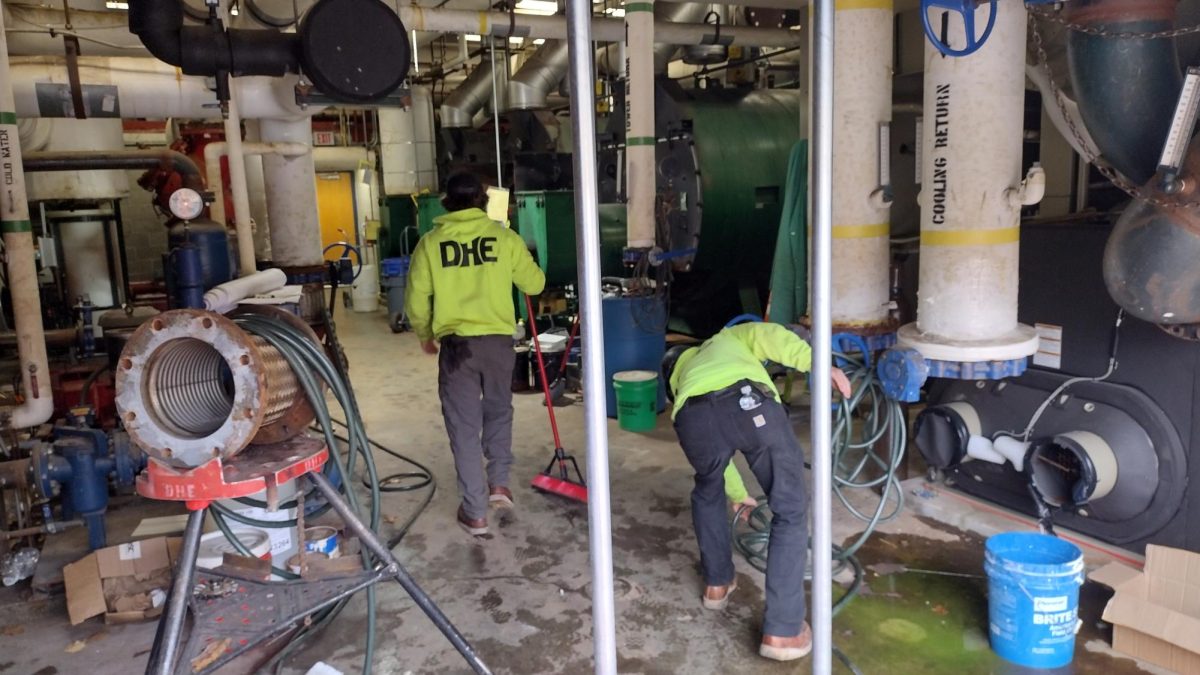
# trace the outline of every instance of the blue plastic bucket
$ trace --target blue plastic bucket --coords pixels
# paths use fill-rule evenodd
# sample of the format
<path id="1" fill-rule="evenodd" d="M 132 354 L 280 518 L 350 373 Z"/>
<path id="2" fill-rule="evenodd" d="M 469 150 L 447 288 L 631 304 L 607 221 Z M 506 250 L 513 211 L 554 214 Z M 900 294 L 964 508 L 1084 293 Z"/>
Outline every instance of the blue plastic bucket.
<path id="1" fill-rule="evenodd" d="M 1032 668 L 1058 668 L 1068 665 L 1073 660 L 1075 637 L 1078 626 L 1078 594 L 1083 581 L 1084 563 L 1079 547 L 1061 539 L 1040 533 L 1015 532 L 995 535 L 987 539 L 984 568 L 988 578 L 989 633 L 992 649 L 1002 657 L 1016 664 Z"/>

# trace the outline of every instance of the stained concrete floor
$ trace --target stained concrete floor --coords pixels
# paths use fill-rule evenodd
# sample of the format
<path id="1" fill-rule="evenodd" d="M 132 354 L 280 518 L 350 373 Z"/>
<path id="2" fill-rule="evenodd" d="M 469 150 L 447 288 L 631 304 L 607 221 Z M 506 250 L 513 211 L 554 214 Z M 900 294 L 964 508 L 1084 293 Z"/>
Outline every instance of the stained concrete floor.
<path id="1" fill-rule="evenodd" d="M 526 674 L 590 672 L 592 651 L 586 507 L 533 492 L 525 485 L 547 462 L 553 446 L 539 395 L 516 396 L 514 488 L 518 509 L 492 518 L 492 535 L 474 539 L 456 527 L 454 473 L 437 401 L 435 359 L 421 354 L 413 335 L 391 335 L 382 314 L 347 314 L 338 309 L 338 329 L 351 361 L 351 376 L 372 438 L 430 465 L 441 483 L 433 502 L 395 552 L 495 672 Z M 688 499 L 692 476 L 665 415 L 654 432 L 633 435 L 609 423 L 619 670 L 626 673 L 763 673 L 808 672 L 808 661 L 775 665 L 755 655 L 761 624 L 763 577 L 738 558 L 739 588 L 726 612 L 702 611 L 697 598 L 701 588 Z M 943 523 L 949 513 L 975 529 L 988 518 L 969 516 L 971 507 L 941 499 L 917 481 L 905 485 L 912 505 L 859 555 L 868 569 L 866 592 L 835 621 L 835 642 L 867 673 L 1013 673 L 987 648 L 985 583 L 977 576 L 952 577 L 904 570 L 919 569 L 981 575 L 982 536 Z M 106 627 L 96 620 L 68 628 L 62 597 L 33 598 L 20 586 L 0 592 L 0 673 L 140 673 L 154 632 L 151 624 Z M 375 664 L 376 673 L 468 673 L 457 654 L 394 583 L 380 591 Z M 352 602 L 339 621 L 292 658 L 285 673 L 304 673 L 319 660 L 348 673 L 359 672 L 367 610 L 362 597 Z M 1112 653 L 1097 618 L 1107 593 L 1088 584 L 1083 595 L 1084 622 L 1073 667 L 1062 672 L 1154 673 Z M 565 447 L 583 458 L 582 404 L 557 409 Z M 415 494 L 388 494 L 382 499 L 387 526 L 403 520 L 420 501 Z M 862 527 L 835 505 L 835 540 L 845 540 Z M 406 470 L 401 463 L 379 455 L 381 473 Z M 1104 555 L 1090 555 L 1089 562 L 1101 563 Z M 1000 519 L 992 528 L 1014 527 Z"/>

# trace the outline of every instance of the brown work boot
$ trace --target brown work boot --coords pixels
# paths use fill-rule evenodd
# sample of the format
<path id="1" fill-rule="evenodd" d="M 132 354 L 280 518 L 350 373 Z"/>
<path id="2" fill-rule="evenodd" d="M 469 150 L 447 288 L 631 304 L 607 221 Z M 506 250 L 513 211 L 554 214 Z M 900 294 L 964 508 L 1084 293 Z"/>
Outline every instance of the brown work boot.
<path id="1" fill-rule="evenodd" d="M 760 656 L 770 659 L 781 661 L 787 661 L 799 659 L 808 655 L 812 649 L 812 632 L 810 626 L 805 622 L 799 635 L 788 637 L 775 636 L 764 634 L 759 650 Z"/>
<path id="2" fill-rule="evenodd" d="M 457 522 L 467 533 L 476 536 L 486 535 L 488 532 L 488 526 L 486 518 L 472 519 L 467 518 L 462 506 L 460 506 L 457 513 Z"/>
<path id="3" fill-rule="evenodd" d="M 513 494 L 509 488 L 502 486 L 494 486 L 489 488 L 489 503 L 500 508 L 514 508 Z"/>
<path id="4" fill-rule="evenodd" d="M 728 604 L 730 596 L 737 586 L 736 580 L 729 584 L 722 586 L 707 586 L 702 597 L 702 604 L 705 609 L 714 610 L 723 610 Z"/>

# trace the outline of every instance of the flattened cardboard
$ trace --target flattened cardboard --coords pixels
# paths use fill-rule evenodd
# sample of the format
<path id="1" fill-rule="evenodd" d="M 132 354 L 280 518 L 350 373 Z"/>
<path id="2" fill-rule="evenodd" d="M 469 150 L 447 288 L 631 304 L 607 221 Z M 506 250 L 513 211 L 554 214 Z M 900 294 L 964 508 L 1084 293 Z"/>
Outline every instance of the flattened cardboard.
<path id="1" fill-rule="evenodd" d="M 162 607 L 152 608 L 149 592 L 155 588 L 166 590 L 171 584 L 173 558 L 178 554 L 181 541 L 177 538 L 157 537 L 98 550 L 63 568 L 70 622 L 74 626 L 94 616 L 104 615 L 107 624 L 126 623 L 146 620 L 161 615 Z"/>
<path id="2" fill-rule="evenodd" d="M 1103 619 L 1113 624 L 1113 649 L 1184 675 L 1200 675 L 1200 554 L 1166 547 L 1152 545 L 1147 547 L 1144 573 L 1115 562 L 1089 575 L 1091 579 L 1114 589 L 1115 593 L 1105 609 Z"/>
<path id="3" fill-rule="evenodd" d="M 94 616 L 102 614 L 107 610 L 95 554 L 91 554 L 76 562 L 66 565 L 63 570 L 68 612 L 71 625 L 76 625 Z"/>

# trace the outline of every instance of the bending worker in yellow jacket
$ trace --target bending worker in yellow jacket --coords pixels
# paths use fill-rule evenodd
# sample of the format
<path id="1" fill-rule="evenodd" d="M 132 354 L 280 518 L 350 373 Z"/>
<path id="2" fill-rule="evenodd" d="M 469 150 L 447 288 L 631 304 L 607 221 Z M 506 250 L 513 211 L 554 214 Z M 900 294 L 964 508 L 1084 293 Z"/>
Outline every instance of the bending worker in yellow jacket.
<path id="1" fill-rule="evenodd" d="M 763 361 L 770 361 L 804 372 L 812 365 L 810 345 L 780 324 L 748 323 L 726 328 L 697 348 L 669 352 L 663 368 L 674 394 L 674 425 L 684 452 L 695 471 L 695 485 L 691 497 L 693 521 L 701 556 L 701 566 L 706 586 L 701 603 L 708 609 L 723 610 L 736 586 L 732 557 L 731 530 L 724 503 L 726 494 L 734 503 L 744 500 L 746 492 L 730 460 L 739 449 L 767 495 L 773 515 L 767 560 L 765 617 L 760 654 L 770 659 L 789 660 L 802 657 L 811 651 L 811 631 L 805 619 L 804 575 L 807 552 L 807 522 L 808 504 L 803 451 Z M 834 385 L 845 397 L 850 395 L 850 384 L 844 373 L 835 367 L 832 371 Z"/>
<path id="2" fill-rule="evenodd" d="M 441 343 L 438 383 L 443 415 L 456 466 L 457 482 L 462 502 L 456 516 L 460 526 L 472 535 L 486 534 L 488 502 L 509 507 L 513 505 L 508 475 L 512 462 L 512 374 L 514 366 L 513 334 L 516 327 L 512 285 L 529 295 L 542 292 L 546 279 L 519 235 L 491 219 L 486 214 L 487 195 L 482 181 L 474 174 L 460 173 L 449 178 L 443 204 L 450 213 L 434 219 L 436 227 L 421 238 L 413 253 L 406 290 L 405 311 L 425 353 L 439 354 L 437 342 Z M 486 457 L 486 477 L 482 466 Z"/>

